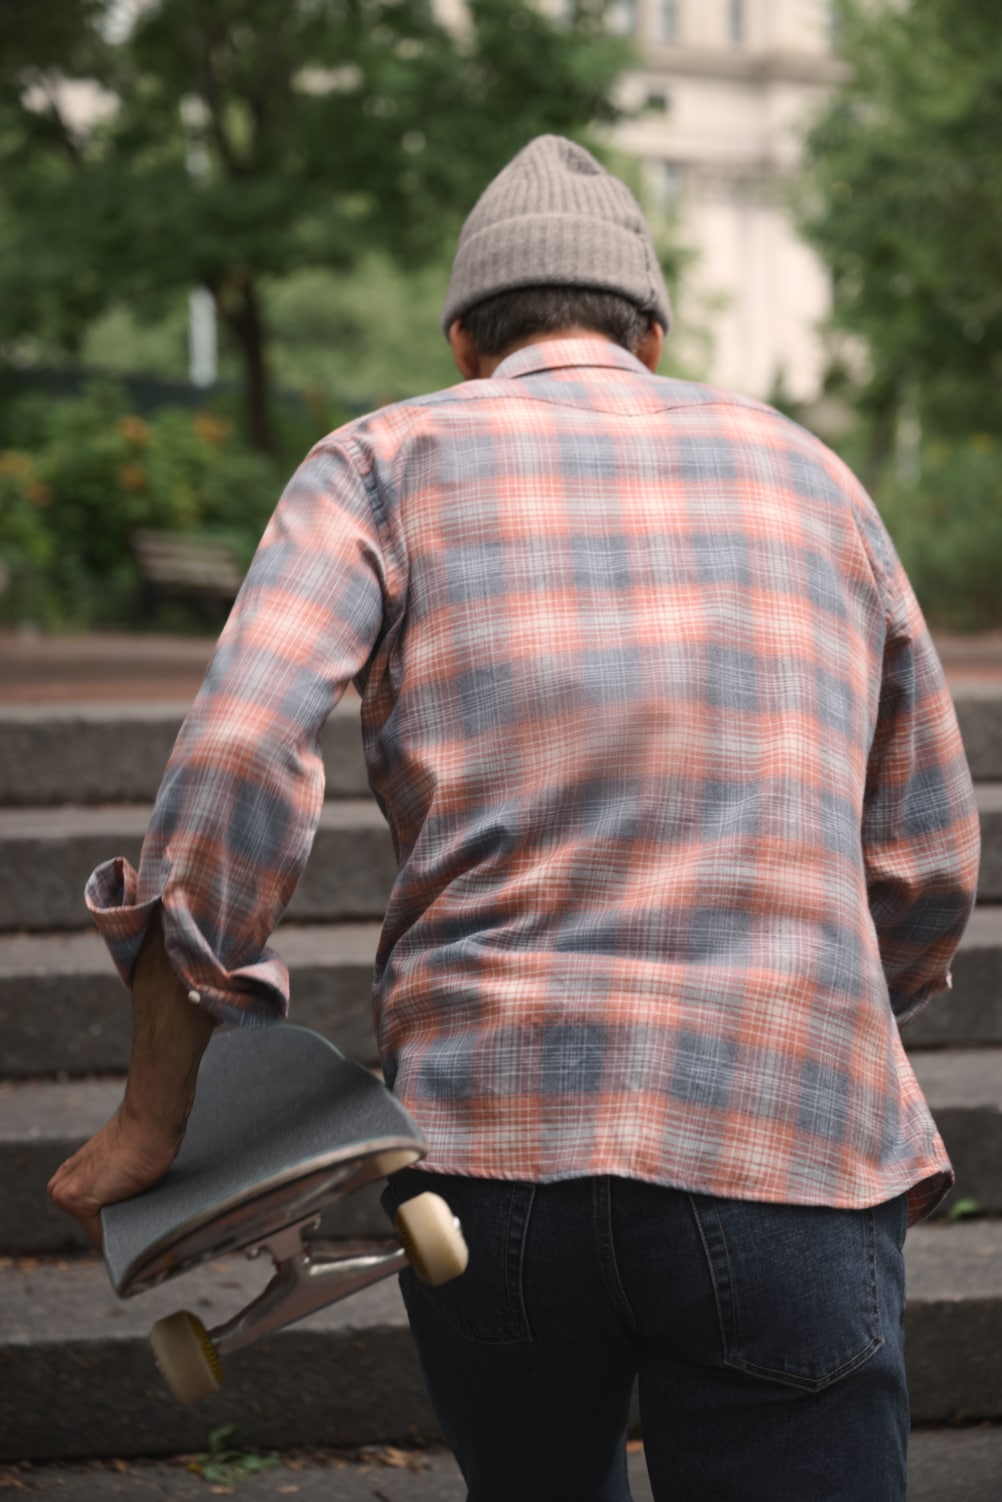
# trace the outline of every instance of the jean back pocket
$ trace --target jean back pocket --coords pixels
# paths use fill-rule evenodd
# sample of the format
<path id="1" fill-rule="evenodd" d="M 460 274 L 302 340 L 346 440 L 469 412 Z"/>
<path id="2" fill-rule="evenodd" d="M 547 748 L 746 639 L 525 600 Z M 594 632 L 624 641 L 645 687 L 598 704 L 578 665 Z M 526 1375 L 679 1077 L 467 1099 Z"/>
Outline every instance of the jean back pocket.
<path id="1" fill-rule="evenodd" d="M 861 1367 L 883 1344 L 875 1243 L 874 1211 L 732 1201 L 693 1195 L 691 1199 L 715 1292 L 725 1364 L 748 1374 L 808 1391 L 818 1391 Z"/>

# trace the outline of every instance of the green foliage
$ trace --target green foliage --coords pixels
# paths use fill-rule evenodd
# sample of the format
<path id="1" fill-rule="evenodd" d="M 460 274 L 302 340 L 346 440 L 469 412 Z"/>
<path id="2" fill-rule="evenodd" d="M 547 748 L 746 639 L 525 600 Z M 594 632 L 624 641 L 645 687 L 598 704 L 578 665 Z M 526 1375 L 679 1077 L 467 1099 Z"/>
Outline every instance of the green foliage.
<path id="1" fill-rule="evenodd" d="M 99 31 L 109 0 L 4 0 L 0 42 L 0 338 L 8 340 L 40 335 L 73 349 L 83 326 L 102 306 L 105 295 L 100 272 L 72 249 L 77 231 L 90 225 L 95 209 L 78 190 L 92 163 L 88 146 L 71 127 L 55 80 L 105 82 L 110 73 L 110 52 Z"/>
<path id="2" fill-rule="evenodd" d="M 921 453 L 921 472 L 916 482 L 907 482 L 888 474 L 875 497 L 926 615 L 933 625 L 962 631 L 987 629 L 1002 626 L 1002 448 L 996 438 L 981 434 L 964 441 L 928 443 Z"/>
<path id="3" fill-rule="evenodd" d="M 33 619 L 47 625 L 127 623 L 135 619 L 140 582 L 129 539 L 138 527 L 222 536 L 248 561 L 277 498 L 279 483 L 273 466 L 235 440 L 233 424 L 212 413 L 165 410 L 149 421 L 130 413 L 117 389 L 103 386 L 71 401 L 45 403 L 30 397 L 4 418 L 4 449 L 0 450 L 0 555 L 8 574 L 7 589 L 0 597 L 0 617 L 8 620 Z"/>
<path id="4" fill-rule="evenodd" d="M 484 184 L 529 137 L 549 129 L 580 137 L 592 122 L 613 119 L 612 89 L 627 53 L 602 26 L 603 0 L 579 0 L 573 25 L 556 22 L 529 0 L 470 0 L 468 25 L 452 31 L 437 23 L 433 6 L 389 0 L 164 0 L 139 12 L 133 35 L 119 46 L 104 43 L 94 22 L 109 0 L 88 0 L 75 31 L 70 25 L 75 0 L 51 0 L 51 15 L 67 23 L 48 48 L 64 75 L 99 77 L 118 103 L 114 112 L 81 143 L 67 126 L 55 97 L 25 102 L 26 59 L 45 42 L 35 6 L 21 0 L 29 36 L 17 50 L 0 54 L 0 164 L 7 168 L 0 203 L 0 341 L 52 337 L 72 349 L 101 310 L 124 302 L 156 322 L 180 290 L 208 287 L 244 370 L 247 432 L 257 447 L 273 451 L 264 284 L 312 267 L 343 274 L 376 249 L 408 266 L 441 256 Z"/>
<path id="5" fill-rule="evenodd" d="M 347 275 L 338 275 L 322 269 L 306 270 L 268 287 L 274 373 L 280 386 L 307 392 L 333 391 L 356 408 L 365 408 L 449 385 L 460 378 L 438 323 L 449 272 L 448 263 L 436 262 L 406 272 L 384 255 L 373 253 Z"/>
<path id="6" fill-rule="evenodd" d="M 996 0 L 841 0 L 843 51 L 852 75 L 834 93 L 808 139 L 809 183 L 802 213 L 805 231 L 833 271 L 836 327 L 865 340 L 871 370 L 862 394 L 863 406 L 885 425 L 875 458 L 887 458 L 887 434 L 903 401 L 915 409 L 926 431 L 953 434 L 998 430 L 1002 424 L 1002 170 L 1002 32 Z"/>
<path id="7" fill-rule="evenodd" d="M 10 449 L 0 452 L 0 619 L 17 620 L 29 618 L 46 625 L 56 624 L 59 616 L 58 600 L 50 576 L 57 549 L 57 539 L 45 516 L 49 495 L 38 475 L 33 456 L 24 450 Z"/>
<path id="8" fill-rule="evenodd" d="M 980 1203 L 975 1199 L 971 1198 L 961 1198 L 951 1204 L 947 1212 L 947 1222 L 954 1223 L 966 1219 L 977 1218 L 983 1213 Z"/>
<path id="9" fill-rule="evenodd" d="M 198 1475 L 214 1488 L 231 1488 L 241 1481 L 279 1465 L 278 1457 L 261 1455 L 238 1445 L 236 1441 L 236 1426 L 230 1425 L 213 1430 L 209 1435 L 207 1451 L 196 1456 L 188 1465 L 188 1470 Z"/>

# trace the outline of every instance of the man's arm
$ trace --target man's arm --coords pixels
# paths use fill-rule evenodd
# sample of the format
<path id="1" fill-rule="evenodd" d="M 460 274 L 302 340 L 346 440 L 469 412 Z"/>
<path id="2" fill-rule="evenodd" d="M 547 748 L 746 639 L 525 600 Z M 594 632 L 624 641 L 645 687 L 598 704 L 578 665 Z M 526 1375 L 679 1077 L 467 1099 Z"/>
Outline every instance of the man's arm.
<path id="1" fill-rule="evenodd" d="M 53 1203 L 79 1221 L 96 1246 L 101 1247 L 100 1208 L 148 1189 L 163 1176 L 179 1151 L 193 1101 L 199 1064 L 215 1025 L 212 1015 L 189 999 L 186 989 L 172 969 L 165 953 L 159 909 L 150 923 L 136 967 L 133 988 L 133 1038 L 130 1064 L 123 1102 L 111 1120 L 55 1173 L 47 1188 Z"/>
<path id="2" fill-rule="evenodd" d="M 976 897 L 979 850 L 978 810 L 951 697 L 929 634 L 903 574 L 898 587 L 910 616 L 903 634 L 887 646 L 878 719 L 870 753 L 868 785 L 862 828 L 870 910 L 877 934 L 892 1007 L 900 1023 L 909 1020 L 935 992 L 950 984 L 949 968 Z"/>
<path id="3" fill-rule="evenodd" d="M 134 991 L 134 1044 L 125 1098 L 114 1118 L 54 1175 L 49 1195 L 100 1243 L 99 1207 L 141 1192 L 159 1179 L 177 1155 L 193 1099 L 199 1063 L 215 1021 L 277 1022 L 289 1002 L 287 968 L 268 946 L 308 858 L 324 799 L 321 729 L 346 686 L 366 667 L 384 624 L 384 601 L 392 596 L 400 609 L 406 592 L 397 560 L 392 590 L 383 557 L 384 540 L 396 559 L 388 529 L 378 521 L 361 474 L 365 465 L 335 437 L 319 445 L 291 479 L 261 542 L 199 694 L 179 734 L 156 800 L 137 873 L 121 858 L 106 862 L 91 875 L 85 898 L 123 979 Z"/>

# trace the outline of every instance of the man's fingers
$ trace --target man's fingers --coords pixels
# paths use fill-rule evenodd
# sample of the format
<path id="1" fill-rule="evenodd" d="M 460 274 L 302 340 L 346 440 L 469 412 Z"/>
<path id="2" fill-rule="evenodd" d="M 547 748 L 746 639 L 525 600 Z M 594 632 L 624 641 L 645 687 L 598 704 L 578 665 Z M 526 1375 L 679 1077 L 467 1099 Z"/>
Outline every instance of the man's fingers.
<path id="1" fill-rule="evenodd" d="M 176 1153 L 178 1143 L 148 1142 L 123 1129 L 120 1117 L 116 1115 L 76 1153 L 59 1166 L 49 1182 L 48 1193 L 54 1204 L 77 1221 L 97 1248 L 102 1246 L 100 1215 L 102 1207 L 131 1197 L 150 1187 L 162 1177 Z"/>
<path id="2" fill-rule="evenodd" d="M 48 1195 L 57 1208 L 77 1220 L 98 1250 L 102 1249 L 103 1241 L 100 1219 L 101 1200 L 93 1193 L 87 1191 L 79 1171 L 82 1154 L 78 1152 L 59 1166 L 48 1185 Z"/>
<path id="3" fill-rule="evenodd" d="M 59 1180 L 54 1177 L 49 1186 L 49 1195 L 55 1205 L 78 1222 L 98 1250 L 102 1249 L 103 1241 L 100 1218 L 101 1203 L 93 1195 L 79 1194 L 72 1179 L 68 1175 Z"/>

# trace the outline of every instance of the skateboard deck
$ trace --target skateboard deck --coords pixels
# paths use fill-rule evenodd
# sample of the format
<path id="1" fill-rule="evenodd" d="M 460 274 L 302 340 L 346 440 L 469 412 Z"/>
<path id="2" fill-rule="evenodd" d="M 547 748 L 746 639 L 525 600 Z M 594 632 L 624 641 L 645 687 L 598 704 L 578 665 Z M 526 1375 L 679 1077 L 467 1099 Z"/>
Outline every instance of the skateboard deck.
<path id="1" fill-rule="evenodd" d="M 176 1396 L 191 1403 L 217 1390 L 222 1380 L 221 1357 L 409 1265 L 425 1282 L 440 1283 L 462 1274 L 468 1258 L 460 1229 L 442 1198 L 427 1191 L 400 1205 L 395 1233 L 359 1252 L 314 1235 L 321 1211 L 333 1201 L 422 1158 L 427 1148 L 413 1120 L 373 1073 L 343 1055 L 325 1039 L 305 1029 L 283 1024 L 267 1029 L 222 1031 L 213 1036 L 200 1065 L 195 1100 L 180 1153 L 165 1177 L 145 1193 L 102 1209 L 103 1253 L 114 1291 L 123 1298 L 137 1294 L 229 1252 L 269 1253 L 276 1269 L 269 1285 L 247 1307 L 209 1332 L 196 1316 L 184 1310 L 157 1322 L 150 1336 L 156 1361 Z"/>
<path id="2" fill-rule="evenodd" d="M 425 1155 L 425 1145 L 413 1121 L 374 1074 L 344 1056 L 324 1038 L 306 1029 L 283 1024 L 271 1028 L 223 1032 L 213 1037 L 202 1061 L 195 1100 L 182 1149 L 167 1175 L 150 1191 L 102 1210 L 104 1255 L 113 1287 L 120 1298 L 136 1294 L 215 1257 L 259 1243 L 262 1238 L 314 1215 L 327 1203 Z"/>

